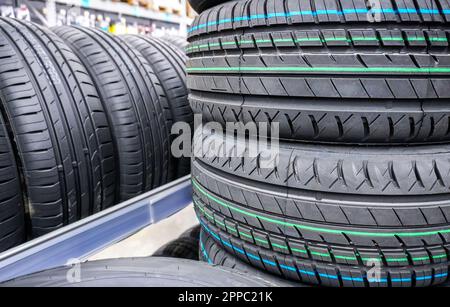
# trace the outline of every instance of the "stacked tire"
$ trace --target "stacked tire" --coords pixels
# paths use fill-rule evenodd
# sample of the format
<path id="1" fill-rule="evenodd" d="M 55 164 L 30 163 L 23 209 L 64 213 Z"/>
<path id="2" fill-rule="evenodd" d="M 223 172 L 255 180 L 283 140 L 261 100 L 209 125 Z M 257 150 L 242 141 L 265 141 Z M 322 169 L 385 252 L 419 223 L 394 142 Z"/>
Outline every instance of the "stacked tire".
<path id="1" fill-rule="evenodd" d="M 26 214 L 26 219 L 16 220 L 22 230 L 27 223 L 28 235 L 34 237 L 44 234 L 96 211 L 114 204 L 115 169 L 113 164 L 112 139 L 106 123 L 106 113 L 102 110 L 95 86 L 86 71 L 72 51 L 51 31 L 32 24 L 10 19 L 2 18 L 0 22 L 2 57 L 2 69 L 0 77 L 1 110 L 15 162 L 17 188 L 15 197 Z M 23 235 L 9 248 L 25 239 Z"/>
<path id="2" fill-rule="evenodd" d="M 172 70 L 156 70 L 151 54 L 149 60 L 123 38 L 113 36 L 98 30 L 79 27 L 60 27 L 50 30 L 28 22 L 0 17 L 0 252 L 4 250 L 73 222 L 164 184 L 189 172 L 188 165 L 181 166 L 180 160 L 171 156 L 171 127 L 176 120 L 191 120 L 192 114 L 188 108 L 187 91 L 184 79 L 184 60 L 175 47 L 167 43 L 160 43 L 169 50 L 163 60 L 172 64 Z"/>
<path id="3" fill-rule="evenodd" d="M 170 44 L 176 47 L 184 53 L 185 49 L 186 48 L 188 43 L 187 44 L 186 38 L 174 36 L 171 36 L 167 37 L 163 37 L 161 38 Z"/>
<path id="4" fill-rule="evenodd" d="M 202 114 L 204 122 L 251 124 L 279 124 L 278 147 L 259 147 L 250 132 L 244 135 L 225 133 L 219 130 L 203 128 L 194 141 L 201 150 L 192 160 L 194 202 L 205 236 L 211 237 L 227 253 L 253 267 L 299 282 L 317 285 L 377 287 L 393 286 L 414 287 L 437 285 L 448 280 L 450 245 L 450 58 L 448 43 L 450 36 L 450 6 L 446 1 L 432 0 L 419 2 L 382 0 L 376 8 L 367 7 L 365 1 L 317 0 L 284 1 L 284 6 L 273 0 L 229 1 L 205 11 L 195 19 L 189 34 L 187 73 L 191 105 L 195 113 Z M 277 163 L 270 167 L 262 166 L 263 157 L 276 157 Z M 237 149 L 244 148 L 238 156 L 225 154 Z M 262 139 L 262 129 L 255 132 Z M 256 148 L 256 155 L 249 154 Z"/>
<path id="5" fill-rule="evenodd" d="M 76 282 L 67 278 L 67 272 L 72 267 L 64 266 L 43 271 L 24 276 L 2 283 L 1 287 L 181 287 L 229 287 L 233 288 L 244 287 L 278 287 L 287 285 L 280 282 L 247 275 L 241 272 L 222 267 L 213 268 L 202 262 L 184 259 L 160 257 L 140 257 L 136 258 L 126 258 L 92 261 L 85 262 L 80 265 L 84 277 Z"/>
<path id="6" fill-rule="evenodd" d="M 200 13 L 210 8 L 225 2 L 230 1 L 228 0 L 190 0 L 189 2 L 192 8 L 198 13 Z"/>
<path id="7" fill-rule="evenodd" d="M 188 91 L 186 83 L 186 78 L 185 65 L 187 58 L 185 54 L 175 45 L 157 38 L 134 35 L 128 35 L 123 37 L 132 47 L 142 54 L 158 77 L 158 78 L 168 102 L 164 107 L 169 128 L 172 128 L 175 123 L 187 123 L 192 130 L 193 124 L 193 114 L 188 99 Z M 176 171 L 175 176 L 178 178 L 190 173 L 190 160 L 188 156 L 180 157 L 174 161 Z M 172 131 L 172 141 L 177 137 L 176 132 Z"/>

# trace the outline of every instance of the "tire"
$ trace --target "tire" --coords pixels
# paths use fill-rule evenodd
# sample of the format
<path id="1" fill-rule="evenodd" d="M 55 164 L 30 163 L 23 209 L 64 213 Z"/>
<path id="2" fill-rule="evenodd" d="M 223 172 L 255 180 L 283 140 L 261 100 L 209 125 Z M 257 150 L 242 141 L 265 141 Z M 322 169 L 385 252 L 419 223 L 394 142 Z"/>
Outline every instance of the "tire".
<path id="1" fill-rule="evenodd" d="M 202 135 L 195 135 L 194 147 L 203 151 L 195 155 L 200 162 L 225 174 L 234 175 L 243 179 L 250 180 L 255 185 L 267 183 L 274 188 L 285 189 L 298 189 L 306 192 L 333 193 L 360 196 L 363 203 L 366 196 L 371 195 L 378 197 L 393 195 L 422 197 L 435 202 L 450 196 L 450 145 L 431 145 L 427 146 L 391 147 L 387 146 L 379 147 L 337 146 L 316 145 L 301 143 L 288 143 L 280 142 L 277 148 L 261 148 L 261 144 L 253 140 L 247 142 L 241 137 L 236 139 L 232 136 L 212 133 L 205 128 Z M 212 150 L 213 145 L 217 148 L 231 150 L 235 147 L 239 149 L 238 155 L 242 152 L 242 157 L 229 156 L 228 152 L 216 151 Z M 273 157 L 275 163 L 270 163 L 269 157 Z M 261 163 L 268 162 L 267 166 Z M 253 152 L 254 157 L 249 155 Z"/>
<path id="2" fill-rule="evenodd" d="M 112 128 L 114 148 L 117 157 L 115 162 L 118 173 L 116 195 L 118 201 L 126 200 L 165 183 L 174 176 L 174 171 L 169 159 L 169 132 L 163 110 L 165 96 L 162 88 L 148 62 L 135 50 L 119 37 L 110 35 L 102 31 L 88 28 L 63 26 L 54 29 L 55 33 L 63 39 L 78 56 L 86 67 L 98 90 L 103 106 L 107 113 L 109 124 Z"/>
<path id="3" fill-rule="evenodd" d="M 188 238 L 192 238 L 198 240 L 200 236 L 200 233 L 201 229 L 200 225 L 193 227 L 190 229 L 184 232 L 180 237 Z"/>
<path id="4" fill-rule="evenodd" d="M 192 8 L 198 13 L 200 13 L 212 7 L 225 2 L 229 1 L 231 0 L 189 0 L 189 2 Z"/>
<path id="5" fill-rule="evenodd" d="M 226 267 L 246 273 L 261 274 L 262 271 L 256 269 L 235 257 L 232 254 L 228 253 L 218 245 L 211 235 L 205 230 L 202 229 L 200 233 L 200 241 L 199 248 L 201 260 L 210 264 L 218 265 Z"/>
<path id="6" fill-rule="evenodd" d="M 70 283 L 67 279 L 67 274 L 71 267 L 61 267 L 19 278 L 2 284 L 5 287 L 259 287 L 278 286 L 275 284 L 258 277 L 250 277 L 236 271 L 221 267 L 212 267 L 205 263 L 195 261 L 170 258 L 151 257 L 147 258 L 137 258 L 94 261 L 81 264 L 81 282 Z"/>
<path id="7" fill-rule="evenodd" d="M 186 39 L 182 37 L 174 36 L 171 36 L 167 37 L 161 37 L 161 39 L 175 46 L 183 53 L 185 52 L 185 48 L 187 47 L 188 43 Z"/>
<path id="8" fill-rule="evenodd" d="M 370 8 L 365 1 L 318 0 L 283 1 L 283 5 L 273 0 L 250 0 L 224 3 L 206 11 L 196 18 L 189 32 L 187 71 L 191 105 L 195 113 L 202 113 L 204 122 L 270 124 L 279 123 L 280 134 L 271 133 L 272 144 L 256 143 L 248 136 L 257 135 L 262 140 L 265 127 L 246 127 L 245 133 L 222 133 L 217 125 L 212 125 L 214 133 L 199 129 L 194 137 L 194 157 L 192 167 L 195 207 L 203 228 L 222 248 L 249 264 L 287 279 L 318 285 L 335 286 L 425 286 L 442 284 L 448 280 L 450 248 L 450 195 L 449 99 L 450 71 L 448 3 L 440 0 L 417 3 L 382 0 L 380 8 Z M 374 281 L 372 265 L 377 266 L 381 276 Z M 368 16 L 377 10 L 379 19 L 372 23 Z"/>
<path id="9" fill-rule="evenodd" d="M 104 112 L 99 101 L 95 87 L 78 59 L 58 37 L 48 30 L 33 24 L 12 19 L 0 18 L 1 45 L 3 57 L 0 84 L 2 99 L 2 112 L 14 143 L 23 183 L 23 192 L 26 196 L 32 238 L 44 234 L 108 206 L 114 202 L 113 192 L 115 179 L 111 139 Z"/>
<path id="10" fill-rule="evenodd" d="M 144 36 L 132 35 L 127 35 L 123 38 L 137 50 L 138 50 L 149 63 L 156 74 L 167 98 L 167 103 L 164 107 L 166 111 L 167 126 L 171 130 L 174 123 L 179 122 L 183 122 L 189 124 L 192 129 L 193 125 L 193 114 L 188 99 L 188 91 L 186 85 L 186 75 L 184 66 L 187 58 L 183 53 L 173 46 L 159 39 Z M 189 174 L 190 170 L 190 162 L 189 157 L 182 157 L 175 160 L 175 168 L 177 172 L 176 178 Z"/>
<path id="11" fill-rule="evenodd" d="M 367 22 L 366 2 L 360 0 L 351 2 L 341 0 L 299 1 L 285 1 L 285 5 L 278 5 L 274 0 L 250 0 L 225 3 L 202 13 L 195 20 L 189 34 L 187 71 L 189 75 L 188 86 L 191 90 L 191 105 L 195 113 L 202 113 L 205 121 L 256 123 L 280 123 L 280 139 L 321 143 L 366 144 L 424 144 L 448 142 L 450 138 L 450 94 L 447 90 L 450 86 L 449 15 L 445 13 L 449 7 L 447 1 L 433 0 L 419 3 L 408 1 L 400 3 L 388 0 L 382 0 L 383 11 L 380 22 Z"/>
<path id="12" fill-rule="evenodd" d="M 229 253 L 234 253 L 240 260 L 250 264 L 262 271 L 278 275 L 283 278 L 307 284 L 331 287 L 422 287 L 442 284 L 448 280 L 448 263 L 412 266 L 383 266 L 380 271 L 380 277 L 372 277 L 373 263 L 367 262 L 367 266 L 344 263 L 336 263 L 332 265 L 318 258 L 332 255 L 322 247 L 322 252 L 312 252 L 321 256 L 315 256 L 319 260 L 304 259 L 299 256 L 286 255 L 287 252 L 282 253 L 250 243 L 246 240 L 237 238 L 207 222 L 205 217 L 200 218 L 204 230 L 210 234 L 219 245 Z M 341 256 L 350 258 L 352 256 Z"/>
<path id="13" fill-rule="evenodd" d="M 156 257 L 169 257 L 186 259 L 195 260 L 199 261 L 199 253 L 198 249 L 199 243 L 199 238 L 185 237 L 181 237 L 164 246 L 157 251 L 151 256 Z"/>
<path id="14" fill-rule="evenodd" d="M 233 250 L 231 254 L 220 247 L 220 246 L 208 232 L 204 230 L 201 230 L 200 237 L 200 244 L 199 253 L 202 261 L 206 262 L 213 265 L 218 265 L 242 272 L 252 276 L 257 276 L 266 280 L 270 280 L 279 285 L 284 286 L 296 286 L 294 287 L 307 286 L 296 283 L 293 283 L 282 279 L 274 275 L 268 274 L 251 266 L 240 260 L 235 255 L 236 251 Z"/>
<path id="15" fill-rule="evenodd" d="M 195 260 L 199 260 L 199 252 L 198 248 L 199 244 L 200 232 L 201 226 L 196 226 L 182 233 L 179 238 L 169 243 L 162 247 L 151 256 L 156 257 L 154 256 L 163 257 L 168 257 L 181 258 Z"/>
<path id="16" fill-rule="evenodd" d="M 0 114 L 0 252 L 6 251 L 10 248 L 23 243 L 26 237 L 25 232 L 25 225 L 24 208 L 22 196 L 22 191 L 17 166 L 13 149 L 3 117 Z M 3 104 L 3 96 L 0 90 L 0 103 Z M 3 50 L 0 49 L 0 56 L 3 56 Z"/>
<path id="17" fill-rule="evenodd" d="M 423 286 L 439 284 L 447 280 L 450 255 L 450 227 L 449 176 L 439 174 L 450 174 L 449 154 L 447 146 L 368 148 L 279 143 L 279 164 L 271 168 L 262 168 L 261 159 L 249 157 L 223 157 L 208 151 L 209 145 L 214 143 L 216 148 L 230 148 L 243 146 L 231 136 L 205 133 L 202 137 L 195 136 L 196 140 L 204 140 L 203 157 L 197 155 L 192 164 L 192 173 L 194 192 L 194 203 L 204 229 L 215 238 L 220 238 L 245 252 L 240 258 L 260 268 L 296 281 L 332 286 L 375 286 L 367 278 L 369 260 L 376 259 L 381 267 L 383 278 L 376 286 Z M 255 154 L 261 158 L 269 156 L 268 152 L 260 151 Z M 246 146 L 247 151 L 257 145 L 248 142 Z M 218 240 L 224 249 L 227 245 Z"/>

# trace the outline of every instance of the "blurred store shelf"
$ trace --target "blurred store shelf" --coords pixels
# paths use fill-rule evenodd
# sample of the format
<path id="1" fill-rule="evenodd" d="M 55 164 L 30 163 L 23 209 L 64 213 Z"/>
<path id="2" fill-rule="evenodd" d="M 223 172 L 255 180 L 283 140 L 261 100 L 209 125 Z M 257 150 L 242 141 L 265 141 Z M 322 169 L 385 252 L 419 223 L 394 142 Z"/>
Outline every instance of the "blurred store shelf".
<path id="1" fill-rule="evenodd" d="M 189 26 L 192 22 L 192 18 L 181 16 L 182 12 L 180 10 L 178 15 L 171 12 L 157 10 L 154 10 L 134 4 L 132 5 L 126 2 L 119 2 L 96 0 L 56 0 L 56 3 L 83 8 L 112 13 L 147 19 L 179 24 L 185 23 Z M 170 2 L 169 0 L 164 2 Z"/>
<path id="2" fill-rule="evenodd" d="M 186 36 L 187 30 L 193 20 L 195 14 L 186 0 L 0 0 L 0 16 L 29 20 L 50 27 L 64 25 L 78 25 L 98 28 L 114 34 L 149 34 L 159 36 Z"/>

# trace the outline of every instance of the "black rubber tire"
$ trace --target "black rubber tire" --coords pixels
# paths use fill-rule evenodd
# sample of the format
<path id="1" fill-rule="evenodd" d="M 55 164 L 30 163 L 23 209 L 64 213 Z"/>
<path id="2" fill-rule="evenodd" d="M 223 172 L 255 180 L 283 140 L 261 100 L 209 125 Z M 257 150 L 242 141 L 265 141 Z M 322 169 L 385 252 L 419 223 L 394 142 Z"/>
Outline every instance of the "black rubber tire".
<path id="1" fill-rule="evenodd" d="M 161 39 L 175 46 L 184 54 L 185 52 L 185 50 L 188 44 L 186 38 L 175 36 L 171 36 L 167 37 L 161 37 Z"/>
<path id="2" fill-rule="evenodd" d="M 213 267 L 203 262 L 172 258 L 150 257 L 148 258 L 137 258 L 94 261 L 81 264 L 81 282 L 70 283 L 67 279 L 67 275 L 72 267 L 62 267 L 18 278 L 0 285 L 4 287 L 261 287 L 278 286 L 272 282 L 255 276 L 247 276 L 242 273 L 222 267 Z"/>
<path id="3" fill-rule="evenodd" d="M 200 233 L 201 229 L 200 225 L 193 227 L 190 229 L 184 232 L 180 237 L 184 237 L 193 238 L 198 240 L 200 236 Z"/>
<path id="4" fill-rule="evenodd" d="M 188 90 L 186 84 L 185 64 L 187 57 L 179 50 L 172 45 L 159 39 L 145 36 L 131 35 L 126 35 L 122 37 L 137 50 L 138 50 L 149 63 L 156 74 L 167 98 L 167 104 L 164 106 L 168 128 L 171 130 L 174 123 L 179 122 L 184 122 L 193 127 L 193 113 L 188 100 Z M 175 160 L 175 168 L 177 172 L 177 178 L 187 175 L 190 171 L 190 161 L 189 157 L 183 157 Z"/>
<path id="5" fill-rule="evenodd" d="M 203 140 L 203 157 L 197 155 L 192 164 L 192 174 L 194 190 L 194 203 L 204 225 L 213 224 L 206 227 L 217 227 L 226 236 L 237 236 L 238 249 L 244 241 L 251 255 L 267 255 L 290 269 L 295 267 L 283 260 L 286 256 L 300 271 L 305 265 L 309 268 L 305 274 L 344 276 L 348 277 L 323 280 L 317 278 L 309 280 L 297 272 L 291 276 L 275 267 L 259 265 L 262 269 L 299 281 L 338 286 L 361 285 L 370 286 L 366 278 L 351 279 L 354 273 L 363 276 L 368 272 L 366 260 L 372 258 L 379 259 L 386 277 L 384 285 L 395 285 L 397 279 L 405 282 L 406 286 L 421 286 L 438 284 L 447 280 L 450 255 L 450 166 L 448 146 L 420 146 L 380 148 L 368 148 L 280 143 L 279 164 L 271 168 L 261 167 L 261 158 L 220 156 L 208 150 L 212 145 L 232 151 L 233 145 L 243 150 L 256 147 L 252 142 L 242 145 L 231 136 L 226 137 L 216 133 L 209 134 L 205 131 L 204 135 L 193 138 Z M 328 269 L 328 273 L 315 269 L 317 262 Z M 268 157 L 267 151 L 262 150 L 257 153 L 258 157 Z M 396 277 L 400 271 L 408 276 L 403 280 Z M 245 252 L 242 258 L 255 265 Z"/>
<path id="6" fill-rule="evenodd" d="M 25 230 L 25 224 L 24 209 L 21 185 L 14 152 L 3 117 L 0 113 L 0 253 L 10 248 L 23 243 L 26 237 Z M 0 89 L 0 104 L 3 104 L 3 95 Z M 3 48 L 0 47 L 0 57 L 3 57 Z M 0 69 L 0 76 L 2 73 L 2 69 Z"/>
<path id="7" fill-rule="evenodd" d="M 111 137 L 104 112 L 92 81 L 78 59 L 58 37 L 48 30 L 33 24 L 13 19 L 1 18 L 0 23 L 2 58 L 2 70 L 0 74 L 0 85 L 2 97 L 2 112 L 14 142 L 22 180 L 30 218 L 31 236 L 35 237 L 46 233 L 114 203 L 114 174 Z"/>
<path id="8" fill-rule="evenodd" d="M 165 245 L 155 252 L 152 256 L 157 257 L 169 257 L 186 259 L 195 260 L 199 261 L 199 252 L 198 248 L 199 244 L 199 238 L 187 237 L 181 237 Z"/>
<path id="9" fill-rule="evenodd" d="M 151 256 L 156 257 L 168 257 L 181 258 L 195 260 L 199 260 L 199 251 L 198 251 L 200 232 L 200 226 L 195 226 L 181 234 L 179 238 L 170 242 L 159 249 Z"/>
<path id="10" fill-rule="evenodd" d="M 218 265 L 242 272 L 250 275 L 251 276 L 258 276 L 266 280 L 270 280 L 282 286 L 286 286 L 305 287 L 305 285 L 288 281 L 289 280 L 282 279 L 275 275 L 269 274 L 250 265 L 242 261 L 232 253 L 228 252 L 222 248 L 220 246 L 207 231 L 202 229 L 200 233 L 200 241 L 199 252 L 201 260 L 213 265 Z"/>
<path id="11" fill-rule="evenodd" d="M 167 244 L 156 251 L 152 256 L 181 258 L 195 260 L 199 260 L 199 250 L 198 250 L 200 234 L 201 227 L 198 225 L 188 230 L 181 234 L 179 238 Z"/>
<path id="12" fill-rule="evenodd" d="M 360 196 L 362 202 L 370 200 L 364 195 L 375 195 L 381 197 L 390 195 L 423 197 L 431 201 L 438 201 L 442 199 L 450 199 L 450 145 L 409 146 L 393 147 L 386 146 L 374 147 L 313 145 L 301 143 L 279 143 L 278 150 L 269 147 L 265 148 L 253 140 L 245 140 L 240 136 L 237 140 L 232 136 L 212 133 L 205 128 L 202 135 L 195 135 L 194 146 L 203 152 L 194 154 L 203 163 L 222 172 L 251 180 L 255 187 L 259 184 L 268 183 L 273 187 L 282 189 L 293 188 L 308 192 L 319 192 L 343 194 Z M 221 151 L 226 149 L 230 151 L 235 148 L 239 149 L 238 156 L 229 156 L 227 152 Z M 262 165 L 270 156 L 278 159 L 278 163 Z M 253 150 L 255 157 L 249 155 Z M 216 148 L 222 149 L 219 153 Z"/>
<path id="13" fill-rule="evenodd" d="M 169 131 L 163 110 L 165 96 L 157 78 L 150 65 L 142 56 L 121 38 L 99 30 L 74 26 L 55 27 L 54 32 L 64 40 L 79 57 L 87 69 L 97 88 L 104 107 L 108 116 L 109 124 L 112 128 L 114 148 L 117 155 L 116 164 L 119 176 L 116 190 L 118 202 L 126 200 L 165 183 L 174 176 L 173 166 L 170 162 Z"/>
<path id="14" fill-rule="evenodd" d="M 413 266 L 409 265 L 389 265 L 383 264 L 380 268 L 380 278 L 372 279 L 371 271 L 373 267 L 369 260 L 364 264 L 356 264 L 351 261 L 340 260 L 332 264 L 328 261 L 323 260 L 327 257 L 336 257 L 331 253 L 339 249 L 327 249 L 327 247 L 319 244 L 309 243 L 308 248 L 308 254 L 312 252 L 314 256 L 299 255 L 297 251 L 306 245 L 285 244 L 283 248 L 289 247 L 281 252 L 279 247 L 283 240 L 267 241 L 270 247 L 259 246 L 245 238 L 234 236 L 208 221 L 206 216 L 202 216 L 199 209 L 199 218 L 204 230 L 211 235 L 218 244 L 229 253 L 233 254 L 241 260 L 263 271 L 278 275 L 286 279 L 303 283 L 316 285 L 336 287 L 423 287 L 445 283 L 448 279 L 449 263 L 445 260 L 431 264 Z M 354 252 L 352 248 L 340 250 L 346 254 L 336 254 L 340 257 L 354 258 Z M 372 259 L 377 259 L 374 252 L 361 250 L 363 256 Z M 264 236 L 264 232 L 261 236 L 256 236 L 260 241 Z M 243 228 L 237 228 L 241 231 L 249 229 Z"/>
<path id="15" fill-rule="evenodd" d="M 263 274 L 268 275 L 259 270 L 240 260 L 232 255 L 222 248 L 220 246 L 207 231 L 202 229 L 200 233 L 199 249 L 199 253 L 202 261 L 206 262 L 210 264 L 218 265 L 226 267 L 246 273 L 255 274 Z"/>
<path id="16" fill-rule="evenodd" d="M 231 1 L 229 0 L 188 0 L 189 3 L 194 10 L 198 13 L 200 13 L 212 7 L 228 1 Z"/>
<path id="17" fill-rule="evenodd" d="M 205 121 L 257 123 L 279 122 L 281 139 L 315 142 L 356 144 L 373 144 L 438 143 L 450 141 L 450 63 L 449 41 L 450 37 L 450 15 L 445 13 L 450 7 L 446 0 L 432 0 L 423 2 L 382 0 L 380 5 L 386 11 L 411 13 L 382 13 L 380 22 L 368 23 L 365 13 L 350 13 L 367 10 L 366 1 L 324 0 L 305 0 L 285 1 L 283 6 L 272 0 L 250 0 L 226 3 L 206 11 L 196 18 L 193 24 L 187 49 L 190 59 L 187 63 L 188 85 L 192 92 L 190 99 L 194 112 L 203 114 Z M 335 11 L 348 12 L 339 15 Z"/>

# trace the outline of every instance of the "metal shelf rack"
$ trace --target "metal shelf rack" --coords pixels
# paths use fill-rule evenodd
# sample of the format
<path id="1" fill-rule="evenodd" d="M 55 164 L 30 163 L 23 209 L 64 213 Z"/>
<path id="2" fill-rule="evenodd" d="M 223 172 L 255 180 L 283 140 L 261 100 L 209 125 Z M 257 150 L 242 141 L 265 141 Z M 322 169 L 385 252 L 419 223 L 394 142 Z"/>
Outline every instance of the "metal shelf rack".
<path id="1" fill-rule="evenodd" d="M 156 223 L 174 214 L 192 203 L 192 189 L 189 175 L 108 209 L 19 246 L 0 254 L 0 283 L 21 276 L 48 269 L 66 265 L 74 259 L 83 260 L 101 250 L 130 236 L 143 228 Z"/>

